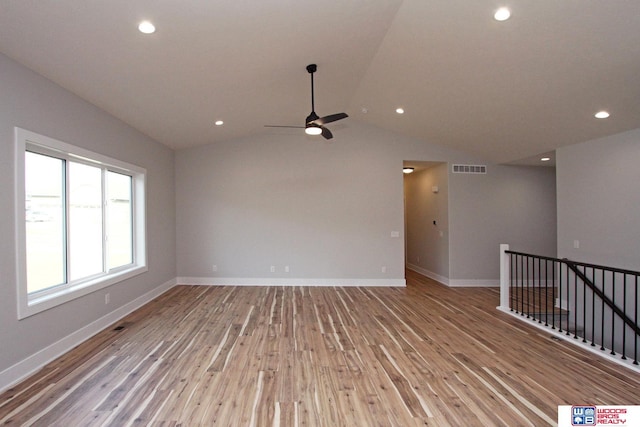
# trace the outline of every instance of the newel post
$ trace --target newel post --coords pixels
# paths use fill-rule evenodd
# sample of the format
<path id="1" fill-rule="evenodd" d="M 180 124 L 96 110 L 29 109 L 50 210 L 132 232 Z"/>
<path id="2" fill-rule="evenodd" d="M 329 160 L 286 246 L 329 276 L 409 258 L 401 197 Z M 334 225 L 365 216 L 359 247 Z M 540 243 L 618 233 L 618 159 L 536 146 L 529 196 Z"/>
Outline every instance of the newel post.
<path id="1" fill-rule="evenodd" d="M 510 294 L 509 296 L 510 288 L 510 259 L 509 255 L 505 252 L 509 250 L 509 244 L 500 244 L 500 308 L 504 310 L 510 310 L 509 302 Z"/>

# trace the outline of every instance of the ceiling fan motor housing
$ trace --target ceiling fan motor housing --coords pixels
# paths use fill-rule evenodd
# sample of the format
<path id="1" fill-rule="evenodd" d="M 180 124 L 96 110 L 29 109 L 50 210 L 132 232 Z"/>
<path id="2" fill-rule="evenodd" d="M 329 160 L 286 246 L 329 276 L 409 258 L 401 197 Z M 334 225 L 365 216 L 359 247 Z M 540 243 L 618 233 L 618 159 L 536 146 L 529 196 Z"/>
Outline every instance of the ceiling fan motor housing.
<path id="1" fill-rule="evenodd" d="M 314 112 L 316 111 L 312 111 L 310 115 L 308 116 L 307 117 L 305 122 L 307 125 L 312 122 L 319 119 L 319 116 Z"/>

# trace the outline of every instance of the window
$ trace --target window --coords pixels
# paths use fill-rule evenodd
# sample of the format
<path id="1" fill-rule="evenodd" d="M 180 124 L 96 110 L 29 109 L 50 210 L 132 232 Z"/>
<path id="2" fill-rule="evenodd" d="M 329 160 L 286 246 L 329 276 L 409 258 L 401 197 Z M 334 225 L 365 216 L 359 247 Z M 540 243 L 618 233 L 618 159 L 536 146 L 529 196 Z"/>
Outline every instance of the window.
<path id="1" fill-rule="evenodd" d="M 18 291 L 18 318 L 23 318 L 147 271 L 145 237 L 145 169 L 110 158 L 40 135 L 16 127 L 17 169 Z"/>

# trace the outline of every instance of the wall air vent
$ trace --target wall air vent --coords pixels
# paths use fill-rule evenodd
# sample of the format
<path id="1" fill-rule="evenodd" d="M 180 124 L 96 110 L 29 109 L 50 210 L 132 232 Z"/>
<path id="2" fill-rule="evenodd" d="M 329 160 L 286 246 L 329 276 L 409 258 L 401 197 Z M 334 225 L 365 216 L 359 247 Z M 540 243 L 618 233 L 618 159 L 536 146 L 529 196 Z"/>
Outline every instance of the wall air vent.
<path id="1" fill-rule="evenodd" d="M 487 169 L 486 165 L 472 165 L 452 164 L 452 173 L 478 174 L 486 174 Z"/>

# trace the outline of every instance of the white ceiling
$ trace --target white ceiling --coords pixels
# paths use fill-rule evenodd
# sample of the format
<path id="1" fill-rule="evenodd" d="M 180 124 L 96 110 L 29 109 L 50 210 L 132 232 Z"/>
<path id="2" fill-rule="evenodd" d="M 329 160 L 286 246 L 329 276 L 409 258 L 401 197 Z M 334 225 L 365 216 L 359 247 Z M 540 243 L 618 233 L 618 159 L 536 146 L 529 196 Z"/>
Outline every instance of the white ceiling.
<path id="1" fill-rule="evenodd" d="M 135 0 L 1 0 L 0 5 L 0 51 L 96 105 L 157 140 L 176 149 L 266 132 L 265 124 L 302 125 L 310 110 L 310 81 L 305 65 L 316 62 L 316 111 L 320 116 L 345 111 L 351 116 L 339 124 L 348 127 L 350 121 L 362 121 L 406 135 L 483 155 L 489 161 L 501 163 L 530 158 L 561 146 L 640 127 L 640 0 L 325 0 L 321 2 L 306 0 Z M 495 8 L 507 4 L 514 16 L 502 24 L 492 18 Z M 143 18 L 155 22 L 157 33 L 143 36 L 136 27 Z M 592 115 L 603 108 L 611 111 L 611 118 L 597 121 Z M 398 105 L 407 110 L 403 116 L 393 112 Z M 335 142 L 340 141 L 339 128 L 334 128 Z M 225 121 L 223 126 L 212 125 L 217 118 Z"/>

